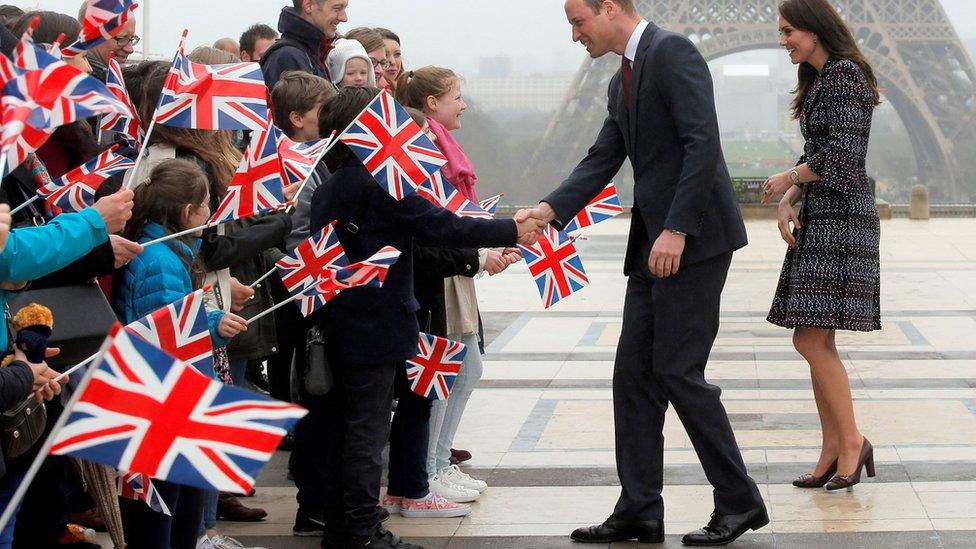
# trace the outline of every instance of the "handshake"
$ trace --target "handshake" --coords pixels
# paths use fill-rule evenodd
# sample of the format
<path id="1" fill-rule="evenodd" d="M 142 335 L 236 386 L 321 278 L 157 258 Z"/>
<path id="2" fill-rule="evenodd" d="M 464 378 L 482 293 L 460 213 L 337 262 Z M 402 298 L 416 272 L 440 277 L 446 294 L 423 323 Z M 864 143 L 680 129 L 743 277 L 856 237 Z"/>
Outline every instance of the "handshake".
<path id="1" fill-rule="evenodd" d="M 555 219 L 555 213 L 551 207 L 546 202 L 541 202 L 537 207 L 519 210 L 514 217 L 518 231 L 518 244 L 525 246 L 530 246 L 535 244 L 541 235 L 543 230 L 549 223 Z"/>

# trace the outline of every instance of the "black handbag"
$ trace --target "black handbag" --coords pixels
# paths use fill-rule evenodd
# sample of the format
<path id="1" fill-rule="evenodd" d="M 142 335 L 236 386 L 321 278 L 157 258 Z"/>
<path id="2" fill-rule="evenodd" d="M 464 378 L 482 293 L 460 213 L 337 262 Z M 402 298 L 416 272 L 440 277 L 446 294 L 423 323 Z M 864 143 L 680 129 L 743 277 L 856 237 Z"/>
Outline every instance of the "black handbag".
<path id="1" fill-rule="evenodd" d="M 60 348 L 60 354 L 47 360 L 49 366 L 60 371 L 74 366 L 89 358 L 99 350 L 109 330 L 118 321 L 99 286 L 93 283 L 34 290 L 28 289 L 21 292 L 8 294 L 9 311 L 16 311 L 31 303 L 37 303 L 51 310 L 54 320 L 53 332 L 47 346 Z"/>
<path id="2" fill-rule="evenodd" d="M 321 396 L 326 394 L 334 387 L 334 380 L 331 368 L 326 353 L 324 331 L 318 326 L 314 326 L 308 330 L 306 337 L 306 367 L 303 382 L 304 389 L 307 394 L 314 396 Z"/>
<path id="3" fill-rule="evenodd" d="M 32 397 L 27 397 L 17 405 L 0 413 L 0 443 L 5 461 L 14 459 L 26 453 L 43 436 L 46 425 L 47 417 L 45 404 L 35 401 Z"/>

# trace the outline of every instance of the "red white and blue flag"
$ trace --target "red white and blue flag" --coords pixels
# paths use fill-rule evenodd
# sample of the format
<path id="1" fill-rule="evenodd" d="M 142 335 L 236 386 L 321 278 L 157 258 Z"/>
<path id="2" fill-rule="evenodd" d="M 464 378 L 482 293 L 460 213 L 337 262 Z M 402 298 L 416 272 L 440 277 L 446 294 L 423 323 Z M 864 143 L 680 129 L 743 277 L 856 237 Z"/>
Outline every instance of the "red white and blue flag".
<path id="1" fill-rule="evenodd" d="M 111 113 L 104 116 L 101 121 L 100 128 L 103 131 L 115 132 L 123 136 L 132 148 L 139 149 L 142 141 L 143 133 L 136 109 L 129 96 L 119 64 L 112 55 L 109 60 L 107 74 L 106 87 L 119 101 L 127 105 L 132 113 L 132 117 L 117 113 Z"/>
<path id="2" fill-rule="evenodd" d="M 446 158 L 390 93 L 384 90 L 373 100 L 349 127 L 339 137 L 356 155 L 375 179 L 390 195 L 399 200 L 412 193 L 447 162 Z"/>
<path id="3" fill-rule="evenodd" d="M 501 199 L 505 196 L 503 192 L 502 194 L 497 195 L 481 201 L 480 206 L 493 217 L 495 216 L 498 204 L 499 204 Z"/>
<path id="4" fill-rule="evenodd" d="M 470 217 L 490 219 L 494 217 L 478 205 L 466 199 L 461 192 L 454 187 L 444 176 L 442 172 L 438 171 L 431 175 L 417 190 L 418 194 L 429 201 L 462 217 Z"/>
<path id="5" fill-rule="evenodd" d="M 99 188 L 109 177 L 133 167 L 134 162 L 126 157 L 116 154 L 117 146 L 113 146 L 95 158 L 69 172 L 62 177 L 47 184 L 38 189 L 38 194 L 46 200 L 49 206 L 56 207 L 65 212 L 78 212 L 93 205 L 95 201 L 95 194 Z"/>
<path id="6" fill-rule="evenodd" d="M 76 42 L 62 49 L 62 54 L 66 57 L 72 57 L 85 52 L 104 42 L 117 36 L 122 32 L 132 13 L 139 6 L 131 0 L 89 0 L 82 23 L 81 33 Z"/>
<path id="7" fill-rule="evenodd" d="M 332 267 L 327 270 L 326 274 L 311 287 L 303 292 L 304 297 L 299 300 L 299 306 L 304 316 L 308 316 L 317 310 L 342 291 L 357 287 L 382 287 L 390 269 L 402 253 L 395 248 L 387 246 L 383 248 L 366 260 L 343 267 Z"/>
<path id="8" fill-rule="evenodd" d="M 462 367 L 464 359 L 468 350 L 465 345 L 459 342 L 423 333 L 419 333 L 418 354 L 406 362 L 407 374 L 407 379 L 413 392 L 432 400 L 447 400 L 456 379 Z"/>
<path id="9" fill-rule="evenodd" d="M 163 499 L 159 494 L 152 482 L 152 479 L 146 475 L 139 473 L 129 473 L 119 472 L 117 476 L 117 487 L 119 496 L 123 498 L 143 502 L 154 511 L 171 517 L 171 512 Z"/>
<path id="10" fill-rule="evenodd" d="M 307 413 L 305 409 L 213 380 L 142 339 L 134 337 L 117 325 L 111 331 L 102 352 L 89 369 L 88 375 L 65 411 L 69 416 L 63 428 L 53 434 L 52 454 L 69 455 L 158 479 L 205 489 L 247 493 L 282 439 L 295 422 Z"/>
<path id="11" fill-rule="evenodd" d="M 274 131 L 261 131 L 254 134 L 248 147 L 243 156 L 238 169 L 228 186 L 227 192 L 208 223 L 218 224 L 279 209 L 285 202 L 282 178 L 282 173 Z"/>
<path id="12" fill-rule="evenodd" d="M 126 326 L 128 330 L 163 350 L 177 359 L 193 366 L 203 372 L 213 372 L 213 347 L 209 329 L 207 313 L 204 304 L 204 294 L 207 288 L 203 288 Z"/>
<path id="13" fill-rule="evenodd" d="M 580 290 L 589 283 L 580 258 L 572 240 L 565 234 L 556 230 L 551 225 L 546 228 L 536 244 L 532 246 L 518 246 L 542 296 L 545 308 L 549 308 L 559 301 Z"/>
<path id="14" fill-rule="evenodd" d="M 330 140 L 326 139 L 315 140 L 307 142 L 294 142 L 275 127 L 278 141 L 278 151 L 282 169 L 283 179 L 286 185 L 299 184 L 305 182 L 314 170 Z"/>
<path id="15" fill-rule="evenodd" d="M 348 265 L 349 261 L 335 231 L 333 222 L 301 243 L 290 253 L 280 259 L 276 264 L 282 283 L 291 295 L 302 293 L 314 286 L 333 269 L 337 269 Z"/>
<path id="16" fill-rule="evenodd" d="M 567 233 L 575 232 L 585 227 L 591 226 L 616 216 L 623 212 L 615 184 L 612 182 L 603 190 L 572 220 L 567 224 L 564 231 Z"/>
<path id="17" fill-rule="evenodd" d="M 78 120 L 102 114 L 116 112 L 131 114 L 129 108 L 117 100 L 102 83 L 34 45 L 31 35 L 32 26 L 22 38 L 13 61 L 0 55 L 0 78 L 3 82 L 1 98 L 3 131 L 0 141 L 0 154 L 8 154 L 13 147 L 24 149 L 25 144 L 33 145 L 44 142 L 53 129 Z M 27 140 L 21 137 L 27 133 L 33 133 Z"/>
<path id="18" fill-rule="evenodd" d="M 172 68 L 166 79 L 155 117 L 156 122 L 170 126 L 203 130 L 251 130 L 261 132 L 267 131 L 269 124 L 268 93 L 260 66 L 256 63 L 239 63 L 219 65 L 205 65 L 191 62 L 185 55 L 185 42 L 188 31 L 184 31 Z"/>

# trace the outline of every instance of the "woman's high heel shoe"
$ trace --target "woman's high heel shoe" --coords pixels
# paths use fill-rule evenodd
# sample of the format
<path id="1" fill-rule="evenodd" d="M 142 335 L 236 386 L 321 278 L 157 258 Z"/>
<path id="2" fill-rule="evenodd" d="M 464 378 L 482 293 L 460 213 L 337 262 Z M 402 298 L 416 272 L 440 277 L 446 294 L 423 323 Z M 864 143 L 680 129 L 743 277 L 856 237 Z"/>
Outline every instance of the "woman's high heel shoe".
<path id="1" fill-rule="evenodd" d="M 822 476 L 815 476 L 809 473 L 803 475 L 797 478 L 792 482 L 793 486 L 800 488 L 820 488 L 827 484 L 828 481 L 832 479 L 833 475 L 836 473 L 838 460 L 836 458 L 832 464 Z"/>
<path id="2" fill-rule="evenodd" d="M 875 468 L 873 450 L 871 443 L 865 438 L 864 438 L 856 470 L 852 475 L 835 475 L 825 486 L 825 490 L 832 491 L 847 488 L 845 489 L 851 490 L 853 486 L 860 482 L 862 468 L 865 469 L 869 478 L 875 477 Z"/>

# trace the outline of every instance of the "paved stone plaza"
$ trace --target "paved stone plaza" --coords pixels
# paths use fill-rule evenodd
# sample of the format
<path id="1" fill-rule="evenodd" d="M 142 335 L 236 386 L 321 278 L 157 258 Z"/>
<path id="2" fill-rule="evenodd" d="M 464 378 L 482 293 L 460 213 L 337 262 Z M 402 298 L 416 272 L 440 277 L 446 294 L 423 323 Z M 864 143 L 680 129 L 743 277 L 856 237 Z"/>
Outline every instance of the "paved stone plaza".
<path id="1" fill-rule="evenodd" d="M 750 246 L 736 254 L 724 296 L 722 326 L 706 375 L 724 390 L 724 401 L 751 474 L 759 482 L 773 522 L 765 529 L 742 537 L 738 545 L 752 547 L 976 547 L 976 219 L 919 221 L 897 220 L 883 222 L 882 265 L 883 331 L 867 334 L 840 334 L 837 341 L 850 372 L 859 422 L 876 449 L 879 476 L 856 487 L 853 493 L 795 489 L 789 484 L 794 477 L 811 469 L 820 445 L 818 423 L 807 367 L 791 347 L 790 332 L 764 322 L 785 249 L 772 221 L 749 221 Z M 547 312 L 523 264 L 515 266 L 499 278 L 479 280 L 480 301 L 489 338 L 484 377 L 469 406 L 455 445 L 475 454 L 466 469 L 491 485 L 468 518 L 428 520 L 391 518 L 389 528 L 427 547 L 570 547 L 568 535 L 577 526 L 601 522 L 609 515 L 618 492 L 614 467 L 610 380 L 625 286 L 621 268 L 629 220 L 620 219 L 592 228 L 589 239 L 578 243 L 591 285 Z M 712 510 L 710 489 L 682 427 L 672 412 L 666 424 L 667 547 L 679 546 L 681 533 L 703 526 Z M 268 520 L 255 524 L 221 523 L 222 530 L 248 544 L 269 547 L 318 547 L 318 540 L 291 537 L 295 509 L 294 488 L 285 477 L 286 454 L 279 453 L 259 483 L 258 495 L 247 503 L 268 508 Z"/>

